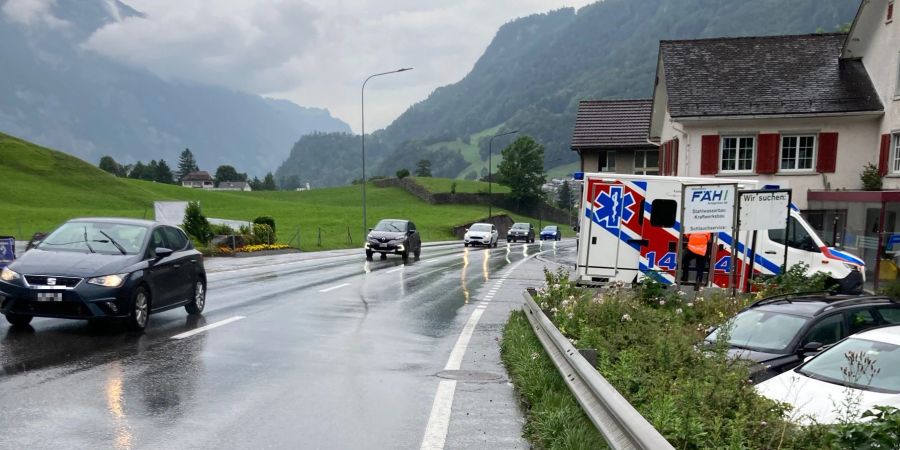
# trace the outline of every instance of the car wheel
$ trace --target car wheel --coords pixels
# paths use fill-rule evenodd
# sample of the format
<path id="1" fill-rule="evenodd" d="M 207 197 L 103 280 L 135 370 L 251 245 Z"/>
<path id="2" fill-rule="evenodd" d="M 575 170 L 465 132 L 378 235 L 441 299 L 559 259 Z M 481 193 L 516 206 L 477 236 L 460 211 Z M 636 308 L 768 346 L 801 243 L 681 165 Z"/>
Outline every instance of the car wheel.
<path id="1" fill-rule="evenodd" d="M 131 304 L 132 311 L 126 321 L 128 328 L 134 331 L 143 331 L 145 328 L 149 319 L 150 307 L 150 295 L 146 287 L 140 286 L 134 292 Z"/>
<path id="2" fill-rule="evenodd" d="M 464 247 L 468 247 L 470 245 L 468 243 L 464 243 Z"/>
<path id="3" fill-rule="evenodd" d="M 201 314 L 205 306 L 206 293 L 205 286 L 202 280 L 198 280 L 195 284 L 195 288 L 192 301 L 184 307 L 189 315 Z"/>
<path id="4" fill-rule="evenodd" d="M 387 254 L 383 253 L 380 254 L 380 259 L 382 260 L 386 260 L 387 258 Z"/>
<path id="5" fill-rule="evenodd" d="M 415 251 L 414 256 L 414 260 L 418 261 L 420 259 L 421 249 L 422 248 L 419 248 Z"/>
<path id="6" fill-rule="evenodd" d="M 401 253 L 401 256 L 404 263 L 407 263 L 409 259 L 409 252 L 408 250 Z"/>
<path id="7" fill-rule="evenodd" d="M 373 252 L 368 250 L 365 252 L 366 256 L 366 260 L 368 261 L 372 261 L 373 259 Z"/>
<path id="8" fill-rule="evenodd" d="M 13 326 L 25 326 L 29 324 L 32 320 L 34 316 L 27 315 L 7 313 L 5 316 L 7 321 Z"/>

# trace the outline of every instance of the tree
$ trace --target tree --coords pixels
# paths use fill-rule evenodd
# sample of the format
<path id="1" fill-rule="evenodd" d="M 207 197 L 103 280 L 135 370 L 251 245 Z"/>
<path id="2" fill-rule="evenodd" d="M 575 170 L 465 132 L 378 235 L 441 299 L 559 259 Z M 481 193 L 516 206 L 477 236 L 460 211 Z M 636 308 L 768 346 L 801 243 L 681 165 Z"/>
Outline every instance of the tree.
<path id="1" fill-rule="evenodd" d="M 263 190 L 262 185 L 263 185 L 262 181 L 258 179 L 259 178 L 255 176 L 249 183 L 251 190 L 255 191 L 259 191 Z"/>
<path id="2" fill-rule="evenodd" d="M 418 161 L 417 166 L 415 173 L 416 177 L 432 177 L 431 166 L 431 161 L 427 159 L 423 159 Z"/>
<path id="3" fill-rule="evenodd" d="M 524 136 L 519 138 L 502 151 L 502 160 L 498 167 L 496 177 L 498 182 L 509 187 L 511 191 L 509 195 L 519 205 L 540 200 L 544 196 L 541 187 L 545 182 L 545 178 L 543 174 L 543 163 L 544 147 L 528 136 Z"/>
<path id="4" fill-rule="evenodd" d="M 177 176 L 179 181 L 185 177 L 188 173 L 199 171 L 199 168 L 195 159 L 191 151 L 187 147 L 181 154 L 179 159 Z"/>
<path id="5" fill-rule="evenodd" d="M 125 176 L 125 170 L 123 166 L 118 163 L 110 156 L 103 156 L 100 160 L 99 164 L 99 168 L 107 172 L 116 176 L 121 177 Z"/>
<path id="6" fill-rule="evenodd" d="M 200 243 L 205 244 L 209 241 L 213 234 L 210 224 L 207 219 L 202 213 L 199 202 L 188 202 L 185 214 L 183 225 L 186 232 Z"/>
<path id="7" fill-rule="evenodd" d="M 174 184 L 174 176 L 170 168 L 164 159 L 160 159 L 158 163 L 154 179 L 156 182 L 168 184 Z"/>
<path id="8" fill-rule="evenodd" d="M 560 187 L 557 194 L 557 203 L 559 208 L 567 211 L 571 209 L 573 205 L 574 201 L 573 193 L 568 181 L 564 181 Z"/>
<path id="9" fill-rule="evenodd" d="M 142 179 L 148 181 L 155 181 L 158 175 L 158 164 L 156 160 L 152 160 L 147 166 L 146 170 L 141 178 Z"/>
<path id="10" fill-rule="evenodd" d="M 398 179 L 402 179 L 409 176 L 410 174 L 409 170 L 404 168 L 399 170 L 395 174 Z"/>
<path id="11" fill-rule="evenodd" d="M 277 190 L 277 188 L 273 174 L 269 171 L 264 178 L 262 183 L 261 190 L 268 191 L 273 191 Z"/>
<path id="12" fill-rule="evenodd" d="M 215 179 L 217 187 L 221 182 L 228 182 L 247 181 L 247 173 L 238 173 L 234 167 L 230 165 L 222 165 L 217 168 L 215 175 Z"/>
<path id="13" fill-rule="evenodd" d="M 137 161 L 132 167 L 128 174 L 128 177 L 134 179 L 143 179 L 146 175 L 147 170 L 147 166 L 141 161 Z"/>

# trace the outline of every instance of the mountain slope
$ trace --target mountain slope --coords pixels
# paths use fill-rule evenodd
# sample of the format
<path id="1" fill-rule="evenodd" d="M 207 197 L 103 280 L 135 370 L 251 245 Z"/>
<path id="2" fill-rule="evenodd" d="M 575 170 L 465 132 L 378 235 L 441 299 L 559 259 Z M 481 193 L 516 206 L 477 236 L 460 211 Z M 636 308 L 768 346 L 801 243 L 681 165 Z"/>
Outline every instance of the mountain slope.
<path id="1" fill-rule="evenodd" d="M 26 138 L 40 144 L 62 149 L 94 163 L 107 154 L 124 163 L 163 158 L 174 164 L 183 148 L 191 148 L 203 169 L 213 171 L 219 164 L 230 164 L 253 175 L 261 175 L 274 168 L 287 157 L 291 145 L 304 134 L 316 131 L 350 131 L 347 124 L 330 116 L 327 110 L 301 107 L 287 101 L 270 99 L 217 87 L 163 80 L 145 71 L 125 66 L 84 49 L 81 45 L 96 29 L 121 17 L 141 14 L 119 2 L 112 3 L 101 0 L 87 0 L 75 2 L 53 2 L 52 14 L 65 25 L 23 24 L 0 8 L 0 58 L 5 64 L 0 76 L 0 129 Z"/>
<path id="2" fill-rule="evenodd" d="M 500 125 L 534 136 L 546 146 L 545 161 L 549 168 L 577 158 L 568 148 L 578 100 L 602 98 L 616 99 L 650 97 L 652 93 L 659 40 L 707 37 L 806 33 L 821 29 L 831 30 L 851 20 L 859 4 L 859 0 L 683 0 L 605 0 L 578 10 L 565 9 L 518 19 L 503 26 L 468 75 L 457 83 L 436 89 L 426 100 L 412 106 L 384 131 L 382 138 L 391 146 L 410 140 L 434 140 L 451 141 Z"/>

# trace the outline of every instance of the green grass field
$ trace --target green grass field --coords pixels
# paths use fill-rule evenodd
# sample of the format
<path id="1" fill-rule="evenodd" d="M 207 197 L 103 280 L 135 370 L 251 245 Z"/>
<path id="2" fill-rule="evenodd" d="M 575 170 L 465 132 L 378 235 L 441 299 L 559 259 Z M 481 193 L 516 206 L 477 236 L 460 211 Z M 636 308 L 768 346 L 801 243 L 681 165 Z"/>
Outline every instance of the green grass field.
<path id="1" fill-rule="evenodd" d="M 286 242 L 299 231 L 301 249 L 308 250 L 357 247 L 363 234 L 361 199 L 361 185 L 299 192 L 235 192 L 205 191 L 143 181 L 117 178 L 88 163 L 67 154 L 43 148 L 0 133 L 0 159 L 3 163 L 3 186 L 6 194 L 0 197 L 0 235 L 12 235 L 25 240 L 37 231 L 49 231 L 69 219 L 77 217 L 102 216 L 153 218 L 153 201 L 199 201 L 205 215 L 222 219 L 249 220 L 261 215 L 269 215 L 275 218 L 280 242 Z M 373 227 L 379 218 L 408 218 L 416 222 L 424 241 L 452 239 L 451 227 L 486 217 L 486 209 L 479 205 L 428 205 L 399 188 L 378 188 L 371 185 L 367 188 L 368 225 Z M 318 228 L 322 228 L 322 247 L 317 246 Z M 348 228 L 353 240 L 352 244 L 347 240 Z M 524 218 L 512 215 L 517 221 Z"/>
<path id="2" fill-rule="evenodd" d="M 488 191 L 488 183 L 479 181 L 469 180 L 458 180 L 443 178 L 421 177 L 411 177 L 414 181 L 423 186 L 429 191 L 433 193 L 449 193 L 451 190 L 451 185 L 456 182 L 456 193 L 479 193 Z M 506 186 L 497 183 L 493 183 L 490 190 L 494 193 L 509 193 L 510 189 Z"/>

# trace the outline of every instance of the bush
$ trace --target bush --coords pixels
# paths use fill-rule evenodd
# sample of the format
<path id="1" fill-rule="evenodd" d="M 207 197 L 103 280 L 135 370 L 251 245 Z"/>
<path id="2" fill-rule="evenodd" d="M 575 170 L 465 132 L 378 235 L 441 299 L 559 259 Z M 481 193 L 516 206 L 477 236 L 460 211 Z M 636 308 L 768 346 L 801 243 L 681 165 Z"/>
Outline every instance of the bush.
<path id="1" fill-rule="evenodd" d="M 264 224 L 269 225 L 273 232 L 273 234 L 276 230 L 275 219 L 270 216 L 261 216 L 254 219 L 253 222 L 255 224 Z"/>
<path id="2" fill-rule="evenodd" d="M 817 272 L 811 275 L 808 272 L 809 266 L 804 263 L 797 263 L 785 272 L 773 277 L 760 278 L 754 281 L 754 285 L 757 290 L 759 298 L 763 298 L 778 295 L 806 292 L 822 291 L 826 289 L 828 280 L 828 275 L 821 272 Z"/>
<path id="3" fill-rule="evenodd" d="M 269 245 L 274 244 L 276 240 L 276 236 L 274 232 L 270 226 L 266 224 L 254 224 L 252 234 L 255 239 L 256 243 L 268 244 Z"/>
<path id="4" fill-rule="evenodd" d="M 235 234 L 234 230 L 230 226 L 222 224 L 211 224 L 210 227 L 213 235 L 231 235 Z"/>
<path id="5" fill-rule="evenodd" d="M 867 191 L 877 191 L 882 189 L 883 182 L 883 178 L 877 166 L 870 163 L 868 163 L 864 168 L 860 176 L 863 185 L 863 189 Z"/>
<path id="6" fill-rule="evenodd" d="M 450 186 L 450 192 L 451 194 L 455 194 L 457 189 L 457 182 L 455 181 L 453 181 Z"/>
<path id="7" fill-rule="evenodd" d="M 207 219 L 202 213 L 199 202 L 189 202 L 185 214 L 183 226 L 185 231 L 192 237 L 202 244 L 207 244 L 211 238 L 213 234 L 210 224 Z"/>
<path id="8" fill-rule="evenodd" d="M 404 168 L 405 169 L 401 169 L 396 172 L 396 176 L 398 179 L 402 179 L 410 176 L 410 172 L 409 170 Z"/>

